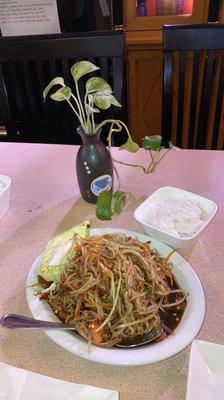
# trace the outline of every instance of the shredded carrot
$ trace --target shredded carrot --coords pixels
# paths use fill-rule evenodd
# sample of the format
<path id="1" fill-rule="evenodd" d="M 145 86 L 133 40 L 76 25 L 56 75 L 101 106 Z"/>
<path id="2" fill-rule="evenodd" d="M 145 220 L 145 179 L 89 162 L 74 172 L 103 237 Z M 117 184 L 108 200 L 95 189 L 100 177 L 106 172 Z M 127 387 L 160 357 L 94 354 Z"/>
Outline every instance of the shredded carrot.
<path id="1" fill-rule="evenodd" d="M 150 253 L 150 249 L 148 245 L 146 244 L 144 244 L 143 247 L 144 251 L 144 255 L 147 256 L 148 256 L 152 253 Z"/>
<path id="2" fill-rule="evenodd" d="M 96 330 L 98 329 L 100 325 L 100 321 L 98 320 L 93 320 L 89 325 L 89 327 L 91 335 L 92 340 L 96 343 L 99 344 L 103 342 L 102 331 L 102 329 L 98 331 Z"/>
<path id="3" fill-rule="evenodd" d="M 89 256 L 89 257 L 94 259 L 94 258 L 98 259 L 103 263 L 107 262 L 106 261 L 106 258 L 101 255 L 97 253 L 91 252 L 92 253 L 88 253 L 87 256 Z"/>

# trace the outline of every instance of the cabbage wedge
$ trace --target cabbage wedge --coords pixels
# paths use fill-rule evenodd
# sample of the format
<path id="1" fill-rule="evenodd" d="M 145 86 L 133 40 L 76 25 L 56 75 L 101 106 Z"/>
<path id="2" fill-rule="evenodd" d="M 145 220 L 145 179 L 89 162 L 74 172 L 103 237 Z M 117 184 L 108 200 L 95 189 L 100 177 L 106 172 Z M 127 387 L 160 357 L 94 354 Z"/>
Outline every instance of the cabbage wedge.
<path id="1" fill-rule="evenodd" d="M 50 241 L 41 256 L 40 264 L 39 268 L 38 273 L 45 281 L 57 283 L 59 282 L 61 273 L 68 258 L 74 256 L 75 254 L 73 246 L 74 242 L 73 238 L 76 233 L 83 238 L 88 238 L 90 231 L 90 221 L 83 221 L 83 222 L 64 232 L 58 235 Z"/>

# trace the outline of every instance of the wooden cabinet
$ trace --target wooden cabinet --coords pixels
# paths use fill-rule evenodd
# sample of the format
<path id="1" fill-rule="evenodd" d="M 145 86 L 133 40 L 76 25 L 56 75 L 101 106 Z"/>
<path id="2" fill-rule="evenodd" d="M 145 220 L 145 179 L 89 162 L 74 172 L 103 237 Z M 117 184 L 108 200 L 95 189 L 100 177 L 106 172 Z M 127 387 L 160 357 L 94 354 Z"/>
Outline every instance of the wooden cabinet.
<path id="1" fill-rule="evenodd" d="M 190 23 L 190 24 L 203 22 L 207 5 L 205 0 L 179 0 L 181 1 L 173 0 L 125 0 L 125 25 L 127 30 L 144 30 L 161 29 L 163 24 L 184 24 Z"/>
<path id="2" fill-rule="evenodd" d="M 156 44 L 152 43 L 138 48 L 134 46 L 129 48 L 127 55 L 128 71 L 128 98 L 129 124 L 131 131 L 136 140 L 141 144 L 141 138 L 150 134 L 160 134 L 161 124 L 162 89 L 162 66 L 163 62 L 162 57 L 161 44 Z"/>
<path id="3" fill-rule="evenodd" d="M 221 8 L 220 17 L 220 22 L 224 23 L 224 1 Z"/>
<path id="4" fill-rule="evenodd" d="M 161 128 L 162 85 L 162 67 L 163 63 L 162 42 L 162 24 L 185 23 L 202 23 L 206 21 L 208 9 L 208 0 L 186 0 L 192 6 L 191 14 L 174 15 L 142 16 L 138 16 L 138 11 L 136 5 L 139 3 L 135 0 L 124 0 L 124 6 L 126 37 L 127 75 L 128 93 L 129 126 L 132 134 L 141 146 L 141 138 L 148 134 L 161 134 Z M 145 0 L 147 5 L 158 3 L 162 3 L 171 5 L 175 3 L 175 0 L 160 1 L 152 0 Z M 182 1 L 176 1 L 179 5 Z"/>

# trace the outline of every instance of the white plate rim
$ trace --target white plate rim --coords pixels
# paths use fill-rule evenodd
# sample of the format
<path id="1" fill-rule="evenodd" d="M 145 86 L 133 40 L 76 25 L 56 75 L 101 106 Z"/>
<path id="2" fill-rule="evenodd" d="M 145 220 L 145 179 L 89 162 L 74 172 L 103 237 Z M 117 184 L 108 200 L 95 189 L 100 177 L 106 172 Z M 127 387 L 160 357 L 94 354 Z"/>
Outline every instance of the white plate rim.
<path id="1" fill-rule="evenodd" d="M 165 340 L 146 347 L 141 347 L 133 349 L 124 349 L 118 348 L 106 349 L 91 345 L 91 353 L 88 353 L 86 341 L 66 331 L 54 330 L 45 330 L 46 335 L 61 347 L 76 355 L 89 360 L 105 364 L 131 366 L 151 364 L 164 360 L 178 353 L 188 346 L 195 338 L 200 330 L 204 320 L 206 307 L 206 303 L 204 290 L 200 280 L 193 268 L 180 254 L 174 252 L 171 256 L 170 260 L 174 266 L 174 274 L 177 278 L 182 288 L 189 291 L 189 296 L 186 309 L 182 319 L 176 330 L 175 334 L 170 336 Z M 28 306 L 33 316 L 38 319 L 43 319 L 53 321 L 58 321 L 56 317 L 51 310 L 47 303 L 39 301 L 38 296 L 34 296 L 33 290 L 30 286 L 36 282 L 36 272 L 39 265 L 40 257 L 39 255 L 32 265 L 27 278 L 26 298 Z M 95 228 L 90 231 L 90 235 L 99 235 L 107 233 L 121 233 L 138 238 L 141 242 L 151 241 L 151 247 L 157 249 L 162 256 L 169 254 L 172 249 L 161 242 L 145 234 L 131 230 L 116 228 Z"/>

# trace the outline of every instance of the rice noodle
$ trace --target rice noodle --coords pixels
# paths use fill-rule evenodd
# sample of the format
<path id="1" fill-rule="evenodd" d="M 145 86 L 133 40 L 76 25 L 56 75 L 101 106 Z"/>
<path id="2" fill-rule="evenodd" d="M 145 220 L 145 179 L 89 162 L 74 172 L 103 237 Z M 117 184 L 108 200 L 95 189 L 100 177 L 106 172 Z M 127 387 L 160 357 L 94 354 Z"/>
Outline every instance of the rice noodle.
<path id="1" fill-rule="evenodd" d="M 155 227 L 173 236 L 178 237 L 187 237 L 191 236 L 197 232 L 201 228 L 205 222 L 205 214 L 199 205 L 193 200 L 183 199 L 167 201 L 161 201 L 152 204 L 148 207 L 147 212 L 147 217 L 146 222 Z"/>

